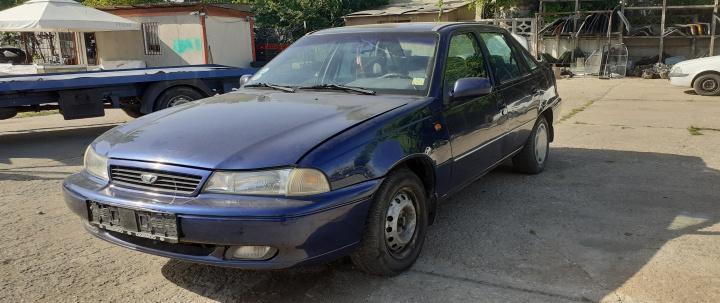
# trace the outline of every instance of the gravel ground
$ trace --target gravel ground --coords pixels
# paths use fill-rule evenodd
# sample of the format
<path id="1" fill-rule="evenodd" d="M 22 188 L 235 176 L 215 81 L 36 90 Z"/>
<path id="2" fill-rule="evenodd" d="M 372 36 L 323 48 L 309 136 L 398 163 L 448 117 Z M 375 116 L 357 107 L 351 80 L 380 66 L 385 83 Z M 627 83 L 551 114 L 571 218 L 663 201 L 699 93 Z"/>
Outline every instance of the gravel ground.
<path id="1" fill-rule="evenodd" d="M 557 81 L 564 102 L 563 115 L 586 106 L 556 126 L 556 137 L 545 173 L 531 176 L 514 174 L 509 166 L 501 166 L 439 206 L 438 219 L 429 231 L 425 248 L 414 268 L 396 278 L 380 278 L 359 273 L 347 258 L 319 266 L 281 271 L 249 271 L 200 265 L 152 256 L 111 245 L 88 234 L 62 201 L 60 186 L 65 176 L 82 169 L 82 153 L 91 140 L 116 124 L 130 120 L 119 110 L 109 110 L 106 117 L 65 122 L 60 115 L 0 120 L 0 302 L 39 301 L 111 301 L 330 302 L 495 301 L 512 302 L 617 301 L 642 302 L 719 302 L 720 298 L 720 214 L 718 207 L 720 176 L 720 118 L 720 97 L 703 97 L 669 85 L 666 81 L 637 79 L 605 80 L 577 78 Z M 703 135 L 690 135 L 688 127 L 704 128 Z"/>

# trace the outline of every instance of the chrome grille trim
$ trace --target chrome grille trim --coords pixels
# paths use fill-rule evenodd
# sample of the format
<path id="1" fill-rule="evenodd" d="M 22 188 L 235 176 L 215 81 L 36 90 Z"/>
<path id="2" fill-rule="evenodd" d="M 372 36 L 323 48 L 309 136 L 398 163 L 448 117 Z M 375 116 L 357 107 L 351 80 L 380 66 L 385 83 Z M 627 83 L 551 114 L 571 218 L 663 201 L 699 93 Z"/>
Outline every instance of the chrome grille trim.
<path id="1" fill-rule="evenodd" d="M 203 176 L 144 168 L 115 165 L 110 165 L 110 171 L 111 179 L 113 183 L 121 186 L 168 193 L 189 195 L 195 192 L 198 188 L 203 180 Z M 147 183 L 143 181 L 141 176 L 148 173 L 157 176 L 157 180 L 153 183 Z"/>

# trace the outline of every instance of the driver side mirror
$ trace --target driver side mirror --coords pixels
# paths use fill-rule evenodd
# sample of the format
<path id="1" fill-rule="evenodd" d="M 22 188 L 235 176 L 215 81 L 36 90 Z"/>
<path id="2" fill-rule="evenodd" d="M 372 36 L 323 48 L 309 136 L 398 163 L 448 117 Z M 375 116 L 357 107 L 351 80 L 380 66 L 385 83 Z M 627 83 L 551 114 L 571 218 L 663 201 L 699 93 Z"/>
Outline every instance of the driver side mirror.
<path id="1" fill-rule="evenodd" d="M 462 78 L 457 80 L 454 85 L 453 91 L 450 93 L 452 101 L 464 99 L 481 97 L 490 94 L 492 91 L 492 86 L 487 78 L 477 77 L 470 77 L 466 78 Z"/>
<path id="2" fill-rule="evenodd" d="M 241 75 L 239 82 L 241 88 L 251 79 L 253 75 L 249 74 L 247 74 L 242 76 Z"/>

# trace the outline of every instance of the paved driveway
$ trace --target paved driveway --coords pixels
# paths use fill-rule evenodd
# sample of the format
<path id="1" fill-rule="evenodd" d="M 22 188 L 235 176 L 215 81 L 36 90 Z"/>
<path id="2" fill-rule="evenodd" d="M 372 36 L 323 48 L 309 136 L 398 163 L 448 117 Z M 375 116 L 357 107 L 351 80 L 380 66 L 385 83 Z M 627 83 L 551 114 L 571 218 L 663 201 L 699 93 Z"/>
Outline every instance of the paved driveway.
<path id="1" fill-rule="evenodd" d="M 348 302 L 533 301 L 560 302 L 565 301 L 720 302 L 720 117 L 720 97 L 701 97 L 669 85 L 666 81 L 634 79 L 606 80 L 577 78 L 558 82 L 567 118 L 556 127 L 556 137 L 545 173 L 531 176 L 515 174 L 508 165 L 500 167 L 439 206 L 438 220 L 430 229 L 423 253 L 412 270 L 395 278 L 378 278 L 358 272 L 347 258 L 326 265 L 283 271 L 246 271 L 186 263 L 126 250 L 106 243 L 85 233 L 78 219 L 67 211 L 59 192 L 63 177 L 81 169 L 84 149 L 92 139 L 117 123 L 128 120 L 121 111 L 111 110 L 105 118 L 65 121 L 56 116 L 0 120 L 0 301 L 100 301 L 137 301 Z"/>

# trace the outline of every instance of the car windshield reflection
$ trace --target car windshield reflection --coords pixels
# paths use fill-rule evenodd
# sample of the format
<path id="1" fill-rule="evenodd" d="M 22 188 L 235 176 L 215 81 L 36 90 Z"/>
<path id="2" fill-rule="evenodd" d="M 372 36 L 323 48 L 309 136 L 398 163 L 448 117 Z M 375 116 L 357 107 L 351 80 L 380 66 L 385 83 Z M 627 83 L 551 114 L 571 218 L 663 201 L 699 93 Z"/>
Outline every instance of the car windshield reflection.
<path id="1" fill-rule="evenodd" d="M 432 68 L 434 64 L 438 38 L 436 33 L 386 33 L 369 32 L 350 34 L 322 34 L 303 37 L 253 76 L 245 87 L 258 87 L 259 82 L 298 88 L 325 90 L 332 88 L 350 93 L 364 92 L 356 89 L 338 89 L 342 87 L 351 87 L 381 94 L 426 95 L 431 81 Z"/>

